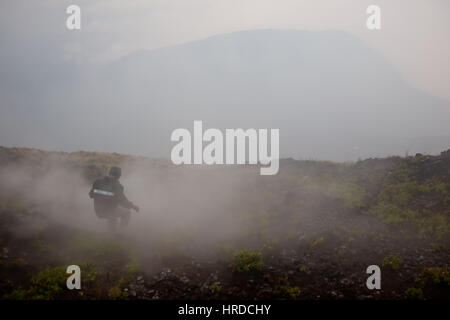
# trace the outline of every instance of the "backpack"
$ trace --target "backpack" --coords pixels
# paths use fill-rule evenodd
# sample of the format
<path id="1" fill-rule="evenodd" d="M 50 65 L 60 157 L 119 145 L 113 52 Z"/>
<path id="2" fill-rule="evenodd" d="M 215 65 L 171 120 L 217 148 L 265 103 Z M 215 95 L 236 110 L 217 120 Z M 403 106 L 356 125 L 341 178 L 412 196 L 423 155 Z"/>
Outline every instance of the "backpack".
<path id="1" fill-rule="evenodd" d="M 94 198 L 101 198 L 106 199 L 110 198 L 111 199 L 115 197 L 114 188 L 114 187 L 109 177 L 103 177 L 103 178 L 96 180 L 93 185 L 92 190 L 92 194 Z"/>
<path id="2" fill-rule="evenodd" d="M 111 178 L 107 176 L 102 178 L 95 181 L 89 194 L 94 200 L 94 208 L 96 213 L 98 217 L 103 218 L 107 218 L 113 213 L 117 206 L 117 197 L 116 197 L 114 184 Z"/>

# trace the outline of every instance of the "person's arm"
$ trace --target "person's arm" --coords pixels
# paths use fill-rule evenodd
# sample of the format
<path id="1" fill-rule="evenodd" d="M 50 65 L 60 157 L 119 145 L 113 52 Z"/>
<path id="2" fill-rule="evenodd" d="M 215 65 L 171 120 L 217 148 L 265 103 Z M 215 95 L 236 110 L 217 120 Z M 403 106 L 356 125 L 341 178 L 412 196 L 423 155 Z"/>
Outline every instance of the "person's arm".
<path id="1" fill-rule="evenodd" d="M 97 188 L 98 180 L 96 180 L 93 184 L 89 192 L 89 196 L 92 200 L 94 198 L 94 194 L 93 190 Z"/>
<path id="2" fill-rule="evenodd" d="M 120 206 L 121 206 L 128 209 L 134 209 L 135 211 L 139 211 L 139 207 L 135 205 L 130 201 L 127 198 L 124 193 L 124 189 L 123 186 L 120 186 L 119 190 L 116 195 Z"/>

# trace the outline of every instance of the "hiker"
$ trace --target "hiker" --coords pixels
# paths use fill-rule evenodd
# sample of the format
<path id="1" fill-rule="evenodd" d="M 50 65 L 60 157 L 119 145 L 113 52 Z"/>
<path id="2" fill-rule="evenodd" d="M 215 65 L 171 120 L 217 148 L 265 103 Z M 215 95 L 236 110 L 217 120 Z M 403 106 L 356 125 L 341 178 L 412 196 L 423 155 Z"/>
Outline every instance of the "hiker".
<path id="1" fill-rule="evenodd" d="M 139 212 L 139 207 L 135 205 L 125 197 L 124 192 L 124 187 L 120 184 L 119 179 L 121 176 L 121 169 L 118 167 L 112 167 L 109 172 L 109 175 L 95 181 L 89 193 L 90 198 L 94 199 L 94 207 L 96 214 L 99 218 L 107 219 L 109 230 L 115 233 L 117 228 L 117 220 L 120 219 L 120 231 L 123 232 L 129 222 L 131 214 L 129 209 L 133 209 L 137 212 Z"/>

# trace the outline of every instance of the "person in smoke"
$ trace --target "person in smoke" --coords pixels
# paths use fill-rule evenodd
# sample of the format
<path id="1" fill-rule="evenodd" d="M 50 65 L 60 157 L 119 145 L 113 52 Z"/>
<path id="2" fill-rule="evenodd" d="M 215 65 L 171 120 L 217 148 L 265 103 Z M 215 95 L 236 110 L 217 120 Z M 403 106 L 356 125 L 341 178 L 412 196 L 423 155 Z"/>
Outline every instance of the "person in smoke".
<path id="1" fill-rule="evenodd" d="M 120 184 L 119 180 L 121 176 L 121 169 L 118 167 L 112 167 L 109 172 L 109 175 L 95 181 L 89 193 L 90 198 L 94 199 L 94 207 L 96 214 L 99 218 L 107 219 L 109 228 L 112 232 L 116 232 L 117 228 L 117 220 L 120 219 L 120 231 L 123 232 L 130 220 L 131 212 L 130 214 L 130 209 L 132 209 L 139 213 L 139 207 L 135 205 L 127 199 L 124 193 L 124 187 Z"/>

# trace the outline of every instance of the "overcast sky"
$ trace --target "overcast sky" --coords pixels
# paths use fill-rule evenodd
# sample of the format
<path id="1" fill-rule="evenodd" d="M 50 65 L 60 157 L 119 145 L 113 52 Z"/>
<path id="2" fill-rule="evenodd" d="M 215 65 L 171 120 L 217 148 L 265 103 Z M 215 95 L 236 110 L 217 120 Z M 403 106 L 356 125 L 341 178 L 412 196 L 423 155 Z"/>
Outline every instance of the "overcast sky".
<path id="1" fill-rule="evenodd" d="M 0 145 L 32 147 L 53 150 L 92 150 L 168 157 L 170 149 L 169 133 L 175 128 L 190 126 L 194 120 L 200 119 L 217 128 L 251 127 L 278 128 L 283 132 L 280 152 L 283 157 L 352 160 L 362 157 L 381 156 L 411 152 L 437 153 L 450 147 L 450 2 L 446 0 L 197 0 L 0 0 Z M 81 7 L 81 30 L 68 30 L 66 8 L 74 3 Z M 368 30 L 366 8 L 374 4 L 381 8 L 381 30 Z M 184 44 L 157 51 L 137 52 Z"/>
<path id="2" fill-rule="evenodd" d="M 75 60 L 85 67 L 110 61 L 139 49 L 152 49 L 204 38 L 212 35 L 242 30 L 268 28 L 310 30 L 330 29 L 347 31 L 357 36 L 377 49 L 393 63 L 412 86 L 450 100 L 450 2 L 446 0 L 342 0 L 338 1 L 324 0 L 307 1 L 297 0 L 82 0 L 75 1 L 47 0 L 34 1 L 13 0 L 1 0 L 0 5 L 0 39 L 3 49 L 7 47 L 12 55 L 37 55 L 47 52 Z M 78 4 L 82 10 L 82 30 L 73 32 L 65 29 L 66 9 L 69 4 Z M 380 5 L 382 15 L 382 31 L 369 31 L 366 27 L 366 7 L 371 4 Z"/>

